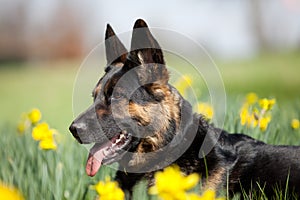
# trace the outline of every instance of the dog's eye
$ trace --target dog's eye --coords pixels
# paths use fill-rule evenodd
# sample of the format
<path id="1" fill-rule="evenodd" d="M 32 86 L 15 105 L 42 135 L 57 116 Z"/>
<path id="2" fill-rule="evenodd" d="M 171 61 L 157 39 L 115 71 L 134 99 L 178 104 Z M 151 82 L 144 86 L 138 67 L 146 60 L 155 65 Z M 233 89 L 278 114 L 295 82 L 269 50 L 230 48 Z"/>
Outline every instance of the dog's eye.
<path id="1" fill-rule="evenodd" d="M 117 100 L 121 98 L 122 96 L 123 95 L 119 92 L 113 92 L 112 97 L 111 95 L 111 100 Z"/>

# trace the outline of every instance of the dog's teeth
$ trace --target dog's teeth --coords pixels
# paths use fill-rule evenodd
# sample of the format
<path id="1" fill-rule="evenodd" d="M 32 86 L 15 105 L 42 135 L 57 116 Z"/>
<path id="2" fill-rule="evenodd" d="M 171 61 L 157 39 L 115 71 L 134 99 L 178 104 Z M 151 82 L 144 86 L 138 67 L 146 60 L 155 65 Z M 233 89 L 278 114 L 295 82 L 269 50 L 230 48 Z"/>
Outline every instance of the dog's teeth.
<path id="1" fill-rule="evenodd" d="M 105 157 L 107 156 L 107 150 L 103 151 L 104 158 Z"/>

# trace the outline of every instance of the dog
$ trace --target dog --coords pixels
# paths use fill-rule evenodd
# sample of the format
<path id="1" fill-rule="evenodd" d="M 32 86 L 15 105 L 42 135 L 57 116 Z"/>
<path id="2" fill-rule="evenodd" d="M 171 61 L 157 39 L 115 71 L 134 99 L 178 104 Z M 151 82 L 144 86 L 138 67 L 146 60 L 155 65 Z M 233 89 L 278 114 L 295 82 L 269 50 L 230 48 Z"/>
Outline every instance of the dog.
<path id="1" fill-rule="evenodd" d="M 193 112 L 191 106 L 169 82 L 169 74 L 165 64 L 163 53 L 159 44 L 150 31 L 144 20 L 139 19 L 134 23 L 130 52 L 126 49 L 108 23 L 105 35 L 105 43 L 107 64 L 104 75 L 98 82 L 92 93 L 94 101 L 92 105 L 75 119 L 70 126 L 69 130 L 79 143 L 84 144 L 96 143 L 90 150 L 86 166 L 86 174 L 93 177 L 102 166 L 116 162 L 119 162 L 119 170 L 116 175 L 116 179 L 123 190 L 131 192 L 134 186 L 141 180 L 147 180 L 149 186 L 154 184 L 154 173 L 167 166 L 174 164 L 178 165 L 184 174 L 197 173 L 202 175 L 203 187 L 218 190 L 226 188 L 230 194 L 241 193 L 251 195 L 253 192 L 263 190 L 265 196 L 271 198 L 276 196 L 276 189 L 280 188 L 292 197 L 300 197 L 300 148 L 295 146 L 273 146 L 239 133 L 231 134 L 223 130 L 216 128 L 206 120 L 204 116 Z M 207 151 L 201 149 L 204 144 Z"/>

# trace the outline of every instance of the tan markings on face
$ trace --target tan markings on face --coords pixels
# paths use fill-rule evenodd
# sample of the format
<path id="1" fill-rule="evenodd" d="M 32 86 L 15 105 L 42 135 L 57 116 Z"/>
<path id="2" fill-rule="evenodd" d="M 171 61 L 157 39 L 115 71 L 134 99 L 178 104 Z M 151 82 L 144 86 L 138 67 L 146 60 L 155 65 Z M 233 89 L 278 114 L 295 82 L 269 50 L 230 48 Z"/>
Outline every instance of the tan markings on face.
<path id="1" fill-rule="evenodd" d="M 175 120 L 178 129 L 179 123 L 179 117 L 180 113 L 179 102 L 178 98 L 175 97 L 175 94 L 171 93 L 168 87 L 161 87 L 155 89 L 164 94 L 164 99 L 159 103 L 150 103 L 147 105 L 141 105 L 134 103 L 129 103 L 129 112 L 132 117 L 138 119 L 141 125 L 149 125 L 149 123 L 156 123 L 154 126 L 156 130 L 152 135 L 142 139 L 137 149 L 137 153 L 145 153 L 151 151 L 155 151 L 161 148 L 163 144 L 164 140 L 164 135 L 168 129 L 170 125 L 170 120 Z"/>
<path id="2" fill-rule="evenodd" d="M 173 119 L 175 120 L 177 128 L 179 127 L 180 116 L 180 107 L 179 103 L 180 103 L 178 98 L 176 95 L 178 94 L 173 94 L 168 87 L 163 87 L 159 89 L 161 89 L 165 95 L 165 99 L 162 101 L 163 107 L 165 111 L 164 114 L 168 115 L 165 117 L 169 119 L 167 120 Z M 166 131 L 168 127 L 167 125 L 164 130 Z M 165 126 L 166 125 L 169 123 L 165 122 Z"/>
<path id="3" fill-rule="evenodd" d="M 212 172 L 210 176 L 208 178 L 204 186 L 204 190 L 211 189 L 216 191 L 221 185 L 224 180 L 223 180 L 226 175 L 226 169 L 224 167 L 220 167 L 218 168 Z"/>
<path id="4" fill-rule="evenodd" d="M 95 97 L 97 97 L 102 87 L 102 85 L 103 84 L 99 83 L 94 90 L 93 95 Z"/>
<path id="5" fill-rule="evenodd" d="M 98 109 L 96 110 L 97 114 L 98 117 L 101 118 L 105 116 L 110 114 L 110 111 L 109 110 L 105 108 L 100 108 L 102 109 Z"/>
<path id="6" fill-rule="evenodd" d="M 139 121 L 140 125 L 147 126 L 151 121 L 149 114 L 152 112 L 151 107 L 148 105 L 145 106 L 130 102 L 129 105 L 129 113 L 133 119 L 134 118 L 137 119 Z"/>

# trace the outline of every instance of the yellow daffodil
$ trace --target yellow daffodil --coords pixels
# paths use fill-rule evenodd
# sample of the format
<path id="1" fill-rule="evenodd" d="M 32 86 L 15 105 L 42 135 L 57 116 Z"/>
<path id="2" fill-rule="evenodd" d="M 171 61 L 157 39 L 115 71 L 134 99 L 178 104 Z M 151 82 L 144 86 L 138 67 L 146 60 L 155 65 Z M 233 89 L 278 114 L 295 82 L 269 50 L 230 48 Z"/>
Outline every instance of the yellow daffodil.
<path id="1" fill-rule="evenodd" d="M 269 100 L 265 98 L 264 99 L 260 99 L 259 102 L 260 107 L 265 110 L 268 111 L 266 110 L 271 110 L 273 106 L 276 102 L 276 100 L 274 99 L 269 99 Z"/>
<path id="2" fill-rule="evenodd" d="M 22 134 L 23 133 L 30 127 L 31 123 L 29 119 L 27 114 L 26 113 L 22 113 L 21 118 L 17 126 L 17 128 L 18 132 Z"/>
<path id="3" fill-rule="evenodd" d="M 202 197 L 197 194 L 193 193 L 187 195 L 187 200 L 202 200 Z"/>
<path id="4" fill-rule="evenodd" d="M 300 125 L 300 123 L 298 119 L 293 119 L 291 122 L 291 127 L 294 129 L 299 129 Z"/>
<path id="5" fill-rule="evenodd" d="M 33 128 L 32 132 L 32 136 L 34 140 L 39 141 L 39 147 L 44 150 L 55 150 L 57 147 L 56 143 L 54 139 L 54 135 L 58 132 L 54 129 L 49 129 L 49 127 L 47 123 L 43 122 L 44 123 L 37 124 L 37 126 Z"/>
<path id="6" fill-rule="evenodd" d="M 107 177 L 105 181 L 101 181 L 94 185 L 94 188 L 97 192 L 101 200 L 124 200 L 125 196 L 124 192 L 119 188 L 118 183 L 114 181 L 110 181 L 109 177 L 108 179 Z"/>
<path id="7" fill-rule="evenodd" d="M 252 105 L 257 102 L 258 98 L 257 94 L 253 93 L 248 93 L 246 97 L 246 102 L 250 105 Z"/>
<path id="8" fill-rule="evenodd" d="M 256 128 L 258 125 L 261 131 L 265 131 L 267 129 L 268 125 L 271 120 L 271 111 L 270 111 L 276 102 L 276 100 L 274 99 L 269 99 L 265 98 L 258 100 L 258 104 L 259 106 L 258 108 L 256 103 L 258 98 L 256 94 L 254 93 L 250 93 L 246 96 L 246 100 L 243 105 L 240 112 L 240 119 L 241 125 L 247 125 L 247 127 L 251 127 Z"/>
<path id="9" fill-rule="evenodd" d="M 245 125 L 248 120 L 249 115 L 248 108 L 244 106 L 243 106 L 240 112 L 240 115 L 241 125 Z"/>
<path id="10" fill-rule="evenodd" d="M 257 118 L 256 118 L 254 113 L 253 112 L 250 116 L 250 113 L 247 117 L 247 127 L 251 127 L 255 128 L 258 124 L 258 122 Z"/>
<path id="11" fill-rule="evenodd" d="M 194 193 L 188 194 L 187 196 L 187 200 L 225 200 L 225 198 L 224 197 L 220 197 L 216 198 L 216 194 L 214 190 L 209 189 L 205 191 L 204 192 L 201 196 Z"/>
<path id="12" fill-rule="evenodd" d="M 56 150 L 57 148 L 57 146 L 53 137 L 49 137 L 49 138 L 42 139 L 39 143 L 39 147 L 44 150 Z"/>
<path id="13" fill-rule="evenodd" d="M 22 200 L 24 199 L 20 193 L 19 192 L 19 191 L 13 188 L 9 187 L 4 184 L 0 182 L 0 199 L 3 200 Z"/>
<path id="14" fill-rule="evenodd" d="M 39 110 L 35 108 L 33 109 L 29 112 L 28 117 L 32 123 L 33 124 L 35 124 L 40 121 L 42 116 L 40 110 Z"/>
<path id="15" fill-rule="evenodd" d="M 197 108 L 198 112 L 202 114 L 208 119 L 212 119 L 214 113 L 213 110 L 212 106 L 207 103 L 199 103 L 197 106 Z"/>
<path id="16" fill-rule="evenodd" d="M 45 122 L 39 124 L 37 124 L 36 127 L 34 127 L 32 131 L 32 135 L 33 139 L 37 141 L 52 137 L 52 136 L 54 133 L 54 131 L 50 129 L 49 130 L 49 125 Z"/>
<path id="17" fill-rule="evenodd" d="M 185 91 L 186 93 L 187 88 L 191 87 L 192 81 L 191 77 L 187 75 L 183 75 L 174 85 L 175 87 L 179 92 L 181 94 L 184 96 L 185 96 Z"/>
<path id="18" fill-rule="evenodd" d="M 17 126 L 17 129 L 19 133 L 24 133 L 26 129 L 26 126 L 24 122 L 19 122 Z"/>
<path id="19" fill-rule="evenodd" d="M 273 109 L 272 108 L 276 102 L 276 99 L 272 98 L 274 99 L 270 99 L 269 102 L 269 109 Z"/>
<path id="20" fill-rule="evenodd" d="M 269 109 L 268 108 L 269 103 L 268 105 L 268 99 L 264 98 L 265 99 L 260 99 L 259 102 L 260 107 L 265 110 Z"/>
<path id="21" fill-rule="evenodd" d="M 210 190 L 207 190 L 203 193 L 201 197 L 202 197 L 202 199 L 210 200 L 214 200 L 216 195 L 215 192 L 215 191 L 208 189 Z"/>
<path id="22" fill-rule="evenodd" d="M 187 176 L 184 176 L 181 172 L 178 166 L 171 166 L 169 167 L 168 167 L 163 171 L 155 173 L 155 178 L 156 184 L 149 189 L 149 194 L 156 195 L 160 197 L 164 200 L 183 200 L 187 199 L 187 196 L 186 191 L 191 189 L 196 186 L 199 181 L 200 178 L 198 174 L 194 173 Z"/>
<path id="23" fill-rule="evenodd" d="M 259 124 L 260 130 L 265 131 L 267 129 L 268 125 L 271 120 L 271 117 L 269 116 L 265 117 L 263 117 L 259 120 Z"/>
<path id="24" fill-rule="evenodd" d="M 242 107 L 241 111 L 240 112 L 240 121 L 241 125 L 247 125 L 247 127 L 253 126 L 251 127 L 256 127 L 258 122 L 257 118 L 257 114 L 255 110 L 253 112 L 249 112 L 249 107 L 247 103 L 245 103 Z"/>
<path id="25" fill-rule="evenodd" d="M 37 109 L 36 108 L 31 110 L 28 114 L 23 113 L 21 117 L 21 121 L 19 123 L 17 128 L 20 133 L 24 133 L 28 128 L 33 126 L 31 134 L 32 134 L 32 138 L 37 141 L 39 141 L 39 147 L 44 150 L 55 150 L 57 147 L 56 143 L 54 139 L 54 135 L 58 132 L 54 129 L 50 129 L 48 123 L 44 122 L 38 124 L 41 118 L 41 112 Z"/>
<path id="26" fill-rule="evenodd" d="M 202 193 L 201 199 L 206 200 L 225 200 L 225 198 L 216 198 L 216 194 L 214 190 L 213 190 L 207 189 L 209 190 L 204 191 L 203 195 Z"/>

